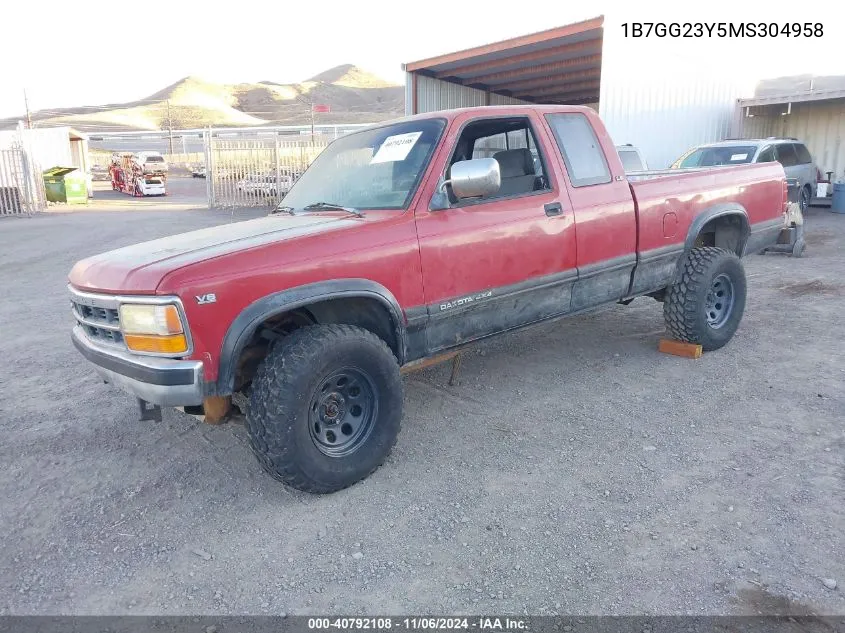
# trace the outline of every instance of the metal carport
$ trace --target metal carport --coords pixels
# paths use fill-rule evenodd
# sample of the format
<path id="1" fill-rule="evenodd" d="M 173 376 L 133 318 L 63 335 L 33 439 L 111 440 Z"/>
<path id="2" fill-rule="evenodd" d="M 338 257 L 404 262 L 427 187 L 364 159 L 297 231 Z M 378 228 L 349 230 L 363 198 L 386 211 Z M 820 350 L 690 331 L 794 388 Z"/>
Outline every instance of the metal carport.
<path id="1" fill-rule="evenodd" d="M 603 16 L 540 32 L 406 64 L 402 68 L 409 74 L 410 82 L 406 109 L 408 114 L 463 105 L 489 105 L 540 102 L 544 103 L 597 104 L 599 100 L 603 35 Z"/>
<path id="2" fill-rule="evenodd" d="M 599 16 L 587 20 L 403 64 L 406 75 L 406 113 L 411 114 L 460 107 L 535 103 L 588 105 L 598 111 L 616 144 L 632 144 L 638 147 L 652 168 L 666 167 L 692 145 L 721 140 L 729 135 L 734 117 L 737 98 L 747 95 L 739 85 L 715 68 L 696 67 L 696 73 L 687 72 L 689 61 L 681 44 L 664 41 L 656 49 L 654 43 L 624 39 L 618 18 Z"/>

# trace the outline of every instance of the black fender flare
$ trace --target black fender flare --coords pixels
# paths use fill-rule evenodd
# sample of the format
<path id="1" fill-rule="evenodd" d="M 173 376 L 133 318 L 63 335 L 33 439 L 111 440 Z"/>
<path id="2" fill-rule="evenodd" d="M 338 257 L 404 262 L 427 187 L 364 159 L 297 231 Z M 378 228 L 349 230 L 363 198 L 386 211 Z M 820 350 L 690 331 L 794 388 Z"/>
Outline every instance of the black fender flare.
<path id="1" fill-rule="evenodd" d="M 352 278 L 317 282 L 291 288 L 268 295 L 253 302 L 242 311 L 229 326 L 221 347 L 216 385 L 216 394 L 227 395 L 233 393 L 237 360 L 258 327 L 264 320 L 278 314 L 326 300 L 348 298 L 368 298 L 377 300 L 389 312 L 396 337 L 398 358 L 400 365 L 404 363 L 406 345 L 405 338 L 405 321 L 401 307 L 392 293 L 382 285 L 368 279 Z"/>
<path id="2" fill-rule="evenodd" d="M 714 219 L 725 216 L 737 216 L 741 218 L 743 234 L 739 246 L 740 254 L 750 234 L 750 225 L 747 212 L 742 204 L 735 202 L 717 204 L 707 208 L 697 215 L 691 224 L 687 234 L 684 246 L 685 255 L 691 250 L 699 234 L 706 224 Z"/>
<path id="3" fill-rule="evenodd" d="M 716 204 L 706 208 L 694 218 L 688 230 L 682 255 L 677 262 L 675 274 L 673 279 L 677 281 L 682 273 L 685 259 L 688 254 L 692 249 L 702 229 L 711 221 L 717 218 L 729 216 L 735 216 L 741 218 L 742 232 L 736 253 L 741 257 L 744 252 L 745 247 L 750 235 L 750 225 L 745 207 L 737 202 L 729 202 Z"/>

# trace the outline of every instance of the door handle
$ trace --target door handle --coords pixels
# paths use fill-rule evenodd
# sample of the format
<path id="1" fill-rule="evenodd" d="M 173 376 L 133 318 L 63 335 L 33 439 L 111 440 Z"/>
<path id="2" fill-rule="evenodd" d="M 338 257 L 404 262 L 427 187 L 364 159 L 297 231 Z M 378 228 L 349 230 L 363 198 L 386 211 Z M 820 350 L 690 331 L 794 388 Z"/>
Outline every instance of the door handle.
<path id="1" fill-rule="evenodd" d="M 563 210 L 562 206 L 560 202 L 552 202 L 544 205 L 545 214 L 550 217 L 554 216 L 558 216 L 562 214 Z"/>

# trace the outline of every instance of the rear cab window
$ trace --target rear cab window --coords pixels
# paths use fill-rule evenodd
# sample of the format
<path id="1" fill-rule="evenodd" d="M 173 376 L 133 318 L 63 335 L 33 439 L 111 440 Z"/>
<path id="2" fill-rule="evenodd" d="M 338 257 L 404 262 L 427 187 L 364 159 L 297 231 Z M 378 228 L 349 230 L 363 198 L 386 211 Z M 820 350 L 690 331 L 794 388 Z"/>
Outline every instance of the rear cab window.
<path id="1" fill-rule="evenodd" d="M 561 153 L 573 188 L 611 182 L 611 174 L 603 150 L 587 117 L 581 113 L 554 113 L 545 115 Z"/>

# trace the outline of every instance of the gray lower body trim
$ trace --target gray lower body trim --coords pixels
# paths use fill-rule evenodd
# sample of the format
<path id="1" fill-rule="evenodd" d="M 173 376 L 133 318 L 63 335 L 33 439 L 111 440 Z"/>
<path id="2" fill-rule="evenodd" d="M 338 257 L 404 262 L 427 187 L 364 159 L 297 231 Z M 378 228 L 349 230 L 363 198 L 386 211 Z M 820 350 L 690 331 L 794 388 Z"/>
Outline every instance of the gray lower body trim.
<path id="1" fill-rule="evenodd" d="M 413 346 L 416 355 L 429 355 L 498 333 L 519 328 L 534 323 L 614 302 L 624 298 L 630 286 L 631 274 L 636 263 L 636 256 L 632 254 L 582 267 L 440 302 L 428 306 L 430 319 L 425 329 L 424 341 L 417 339 Z"/>
<path id="2" fill-rule="evenodd" d="M 578 268 L 578 279 L 573 288 L 571 304 L 568 311 L 577 311 L 591 307 L 619 300 L 625 297 L 630 285 L 631 275 L 637 260 L 635 253 L 584 266 Z"/>
<path id="3" fill-rule="evenodd" d="M 782 218 L 778 218 L 770 221 L 756 223 L 751 226 L 750 234 L 747 241 L 743 252 L 743 256 L 761 251 L 766 247 L 776 243 L 781 230 L 784 228 L 784 222 Z"/>
<path id="4" fill-rule="evenodd" d="M 664 288 L 671 284 L 681 259 L 684 255 L 684 246 L 679 243 L 666 246 L 639 253 L 637 265 L 634 272 L 630 289 L 628 293 L 629 297 L 634 297 Z"/>
<path id="5" fill-rule="evenodd" d="M 425 331 L 425 348 L 428 355 L 478 339 L 567 313 L 570 309 L 573 284 L 577 275 L 575 270 L 560 273 L 443 302 L 430 306 L 431 316 Z M 461 300 L 471 297 L 472 301 L 461 304 Z"/>

